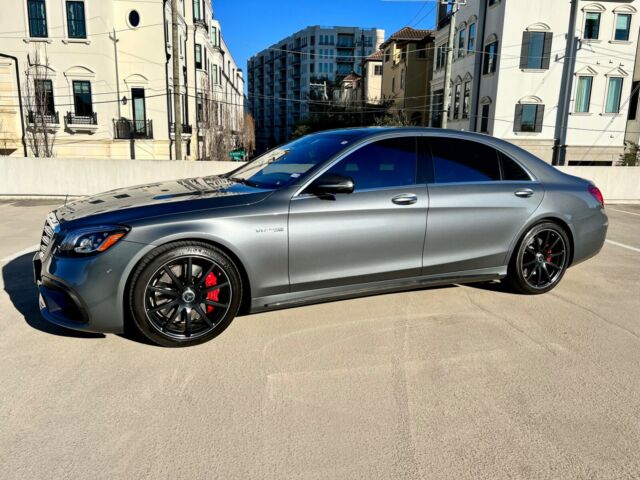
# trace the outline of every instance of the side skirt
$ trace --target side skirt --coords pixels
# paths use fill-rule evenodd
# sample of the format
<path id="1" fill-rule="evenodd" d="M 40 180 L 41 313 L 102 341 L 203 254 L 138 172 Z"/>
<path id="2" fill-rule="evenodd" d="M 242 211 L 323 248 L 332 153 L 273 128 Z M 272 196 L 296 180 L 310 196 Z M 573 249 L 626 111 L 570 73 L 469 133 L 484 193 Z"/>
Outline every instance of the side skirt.
<path id="1" fill-rule="evenodd" d="M 418 289 L 426 287 L 462 283 L 470 283 L 502 279 L 507 275 L 507 265 L 496 268 L 491 268 L 464 272 L 460 272 L 444 275 L 434 275 L 420 276 L 388 281 L 382 281 L 332 287 L 260 297 L 252 299 L 250 314 L 266 311 L 333 301 L 379 294 Z"/>

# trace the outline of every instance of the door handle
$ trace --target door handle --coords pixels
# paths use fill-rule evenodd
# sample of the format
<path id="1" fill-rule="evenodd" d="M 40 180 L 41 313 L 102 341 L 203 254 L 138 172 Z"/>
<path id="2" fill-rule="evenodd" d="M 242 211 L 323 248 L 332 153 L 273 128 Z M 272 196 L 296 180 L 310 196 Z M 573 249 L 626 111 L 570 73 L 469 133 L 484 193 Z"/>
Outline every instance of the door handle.
<path id="1" fill-rule="evenodd" d="M 418 199 L 417 195 L 413 194 L 401 194 L 392 198 L 392 202 L 395 204 L 400 205 L 407 205 L 414 204 L 416 203 Z"/>
<path id="2" fill-rule="evenodd" d="M 531 189 L 527 188 L 522 188 L 524 189 L 519 189 L 514 192 L 514 195 L 521 198 L 527 198 L 531 197 L 534 193 L 535 192 Z"/>

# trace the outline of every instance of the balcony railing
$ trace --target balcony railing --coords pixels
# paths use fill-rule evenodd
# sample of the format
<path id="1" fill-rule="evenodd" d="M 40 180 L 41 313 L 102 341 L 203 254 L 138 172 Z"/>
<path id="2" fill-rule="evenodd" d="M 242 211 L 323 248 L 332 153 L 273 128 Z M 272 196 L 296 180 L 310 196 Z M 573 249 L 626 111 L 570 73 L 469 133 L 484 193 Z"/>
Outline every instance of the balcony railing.
<path id="1" fill-rule="evenodd" d="M 35 123 L 50 125 L 55 125 L 59 124 L 59 112 L 45 113 L 47 114 L 36 112 L 30 110 L 28 113 L 28 123 L 31 124 L 37 124 Z"/>
<path id="2" fill-rule="evenodd" d="M 192 133 L 192 126 L 189 124 L 182 124 L 182 134 L 185 135 L 191 135 Z M 170 126 L 170 132 L 175 134 L 175 123 L 171 123 Z"/>
<path id="3" fill-rule="evenodd" d="M 153 139 L 152 120 L 132 120 L 124 118 L 119 119 L 114 119 L 114 137 L 117 139 L 132 139 L 136 138 L 149 139 Z"/>
<path id="4" fill-rule="evenodd" d="M 65 119 L 65 125 L 97 125 L 97 113 L 95 112 L 87 116 L 78 115 L 67 112 Z"/>

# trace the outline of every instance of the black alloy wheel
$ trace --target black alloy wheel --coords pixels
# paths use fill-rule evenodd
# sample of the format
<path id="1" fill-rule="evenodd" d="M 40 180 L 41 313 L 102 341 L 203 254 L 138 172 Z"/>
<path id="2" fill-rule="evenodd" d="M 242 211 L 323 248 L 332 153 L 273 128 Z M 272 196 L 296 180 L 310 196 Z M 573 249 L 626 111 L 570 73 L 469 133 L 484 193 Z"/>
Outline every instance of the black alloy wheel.
<path id="1" fill-rule="evenodd" d="M 208 245 L 191 243 L 186 246 L 176 245 L 161 252 L 152 252 L 150 259 L 143 261 L 136 271 L 135 279 L 132 283 L 131 307 L 135 323 L 145 336 L 163 346 L 184 346 L 202 343 L 218 335 L 231 321 L 239 309 L 242 290 L 239 273 L 233 262 L 222 252 Z"/>
<path id="2" fill-rule="evenodd" d="M 522 293 L 535 294 L 548 292 L 556 286 L 563 276 L 569 263 L 570 255 L 570 244 L 565 230 L 555 223 L 544 223 L 535 226 L 527 232 L 516 251 L 509 267 L 508 282 L 517 290 Z"/>

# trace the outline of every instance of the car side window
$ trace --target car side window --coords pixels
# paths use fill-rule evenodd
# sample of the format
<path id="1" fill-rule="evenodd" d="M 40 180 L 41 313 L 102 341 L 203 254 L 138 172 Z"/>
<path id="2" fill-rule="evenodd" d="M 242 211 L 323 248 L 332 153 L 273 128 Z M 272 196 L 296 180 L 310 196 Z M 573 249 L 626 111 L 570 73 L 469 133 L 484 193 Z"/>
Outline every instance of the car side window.
<path id="1" fill-rule="evenodd" d="M 346 176 L 353 179 L 356 191 L 412 185 L 416 184 L 416 137 L 400 137 L 377 141 L 364 146 L 341 160 L 335 165 L 329 169 L 328 173 Z"/>
<path id="2" fill-rule="evenodd" d="M 476 182 L 497 181 L 501 180 L 499 162 L 496 150 L 481 143 L 460 139 L 431 137 L 430 142 L 436 183 Z"/>
<path id="3" fill-rule="evenodd" d="M 500 160 L 502 167 L 502 179 L 506 181 L 531 181 L 529 174 L 513 160 L 506 155 L 501 152 L 498 152 L 498 156 Z"/>

